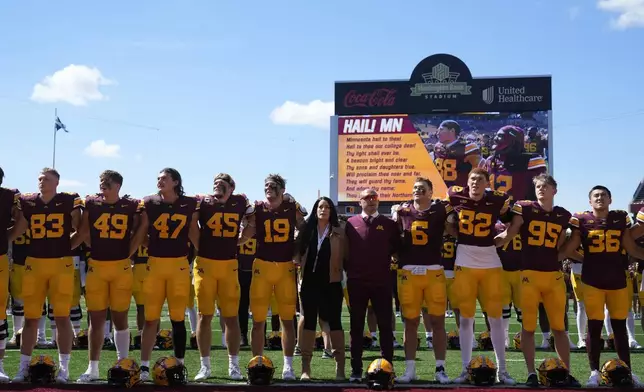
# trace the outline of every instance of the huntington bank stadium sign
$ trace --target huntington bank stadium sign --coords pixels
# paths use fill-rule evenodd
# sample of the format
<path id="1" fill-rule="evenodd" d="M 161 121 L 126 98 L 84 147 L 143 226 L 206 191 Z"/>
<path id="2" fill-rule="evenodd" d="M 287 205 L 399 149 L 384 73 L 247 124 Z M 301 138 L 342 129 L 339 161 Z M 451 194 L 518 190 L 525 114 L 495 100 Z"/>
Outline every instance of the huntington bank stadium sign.
<path id="1" fill-rule="evenodd" d="M 449 185 L 465 186 L 468 172 L 474 167 L 484 167 L 491 173 L 491 188 L 509 193 L 515 199 L 531 198 L 531 177 L 543 171 L 552 171 L 552 104 L 550 76 L 527 76 L 474 78 L 466 64 L 458 58 L 447 54 L 436 54 L 423 59 L 413 70 L 409 80 L 335 82 L 335 114 L 331 119 L 331 141 L 330 190 L 342 213 L 356 213 L 362 189 L 373 188 L 380 194 L 382 212 L 388 212 L 390 205 L 409 200 L 415 178 L 421 176 L 432 180 L 435 198 L 445 197 Z"/>

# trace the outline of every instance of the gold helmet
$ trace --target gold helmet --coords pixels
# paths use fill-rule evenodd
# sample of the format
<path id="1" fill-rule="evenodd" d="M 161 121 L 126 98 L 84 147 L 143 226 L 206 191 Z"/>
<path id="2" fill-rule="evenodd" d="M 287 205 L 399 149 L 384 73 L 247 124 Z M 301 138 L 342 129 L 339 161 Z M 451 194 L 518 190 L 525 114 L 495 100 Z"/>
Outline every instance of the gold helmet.
<path id="1" fill-rule="evenodd" d="M 254 385 L 270 385 L 272 382 L 275 370 L 275 368 L 271 360 L 267 357 L 262 355 L 253 357 L 249 362 L 247 366 L 247 379 L 249 384 Z"/>
<path id="2" fill-rule="evenodd" d="M 370 333 L 369 332 L 365 332 L 363 339 L 363 348 L 366 349 L 370 349 L 372 345 L 373 341 L 373 339 Z"/>
<path id="3" fill-rule="evenodd" d="M 457 330 L 453 330 L 455 331 L 450 331 L 447 335 L 447 342 L 448 348 L 453 349 L 460 349 L 460 344 L 459 331 Z"/>
<path id="4" fill-rule="evenodd" d="M 172 331 L 168 329 L 161 329 L 157 335 L 156 344 L 160 349 L 167 350 L 172 349 L 173 347 Z"/>
<path id="5" fill-rule="evenodd" d="M 492 342 L 491 340 L 490 333 L 487 331 L 482 331 L 477 338 L 478 346 L 479 350 L 492 350 L 493 348 Z"/>
<path id="6" fill-rule="evenodd" d="M 520 331 L 516 333 L 513 338 L 513 344 L 515 349 L 520 350 L 521 350 L 521 331 Z"/>
<path id="7" fill-rule="evenodd" d="M 87 330 L 83 329 L 81 329 L 77 335 L 75 341 L 77 349 L 78 348 L 83 349 L 87 349 L 89 346 L 89 339 Z"/>
<path id="8" fill-rule="evenodd" d="M 608 337 L 607 341 L 606 342 L 606 348 L 609 350 L 613 351 L 615 350 L 615 346 L 614 335 L 612 332 Z"/>
<path id="9" fill-rule="evenodd" d="M 556 350 L 555 345 L 555 341 L 554 334 L 551 334 L 549 337 L 548 342 L 550 351 L 551 350 Z"/>
<path id="10" fill-rule="evenodd" d="M 544 359 L 538 368 L 538 377 L 541 384 L 547 387 L 562 387 L 568 385 L 569 375 L 569 371 L 564 362 L 558 358 L 554 357 Z"/>
<path id="11" fill-rule="evenodd" d="M 631 371 L 625 362 L 617 358 L 609 360 L 602 365 L 601 370 L 601 376 L 602 380 L 607 386 L 618 387 L 633 386 L 633 381 Z"/>
<path id="12" fill-rule="evenodd" d="M 33 355 L 30 361 L 28 369 L 28 381 L 34 384 L 47 384 L 55 382 L 56 364 L 52 356 L 48 355 L 44 355 Z"/>
<path id="13" fill-rule="evenodd" d="M 266 344 L 268 349 L 271 350 L 281 350 L 282 348 L 282 337 L 281 332 L 278 332 L 274 331 L 272 332 L 271 332 L 266 340 Z"/>
<path id="14" fill-rule="evenodd" d="M 174 356 L 160 357 L 155 363 L 152 370 L 154 384 L 161 386 L 170 386 L 185 385 L 187 382 L 187 370 L 183 364 Z"/>
<path id="15" fill-rule="evenodd" d="M 128 358 L 124 358 L 116 361 L 112 367 L 108 370 L 107 377 L 108 385 L 120 387 L 130 388 L 141 383 L 140 374 L 141 373 L 139 365 L 133 360 Z"/>
<path id="16" fill-rule="evenodd" d="M 497 373 L 497 368 L 494 362 L 489 357 L 482 355 L 480 355 L 473 358 L 467 366 L 468 380 L 470 383 L 478 386 L 485 385 L 494 385 Z"/>
<path id="17" fill-rule="evenodd" d="M 320 331 L 319 330 L 316 334 L 315 341 L 315 348 L 318 349 L 324 349 L 324 340 L 323 333 Z"/>
<path id="18" fill-rule="evenodd" d="M 372 361 L 367 370 L 366 379 L 369 389 L 378 390 L 385 390 L 392 389 L 394 385 L 395 375 L 392 364 L 385 359 L 381 358 Z"/>

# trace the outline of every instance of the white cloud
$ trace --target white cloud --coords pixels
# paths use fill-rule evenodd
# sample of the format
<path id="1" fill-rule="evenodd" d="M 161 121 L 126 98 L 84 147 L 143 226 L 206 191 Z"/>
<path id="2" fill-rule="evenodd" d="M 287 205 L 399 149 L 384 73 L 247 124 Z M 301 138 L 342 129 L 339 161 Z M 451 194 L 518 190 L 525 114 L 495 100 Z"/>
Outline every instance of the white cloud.
<path id="1" fill-rule="evenodd" d="M 324 129 L 328 129 L 330 122 L 329 117 L 334 114 L 334 102 L 324 102 L 320 100 L 315 100 L 305 104 L 301 104 L 296 102 L 288 101 L 273 110 L 270 114 L 271 121 L 276 124 L 293 125 L 309 125 Z"/>
<path id="2" fill-rule="evenodd" d="M 644 0 L 598 0 L 597 4 L 598 8 L 605 11 L 619 14 L 617 18 L 612 18 L 611 23 L 614 28 L 622 30 L 630 28 L 644 27 Z"/>
<path id="3" fill-rule="evenodd" d="M 83 65 L 77 65 L 71 64 L 64 68 L 55 72 L 51 75 L 46 77 L 39 83 L 34 86 L 31 99 L 37 102 L 45 102 L 49 103 L 60 102 L 65 102 L 75 106 L 85 106 L 91 101 L 99 101 L 108 99 L 99 89 L 99 87 L 113 84 L 115 82 L 104 77 L 99 69 L 90 67 Z"/>
<path id="4" fill-rule="evenodd" d="M 73 190 L 73 188 L 85 187 L 85 184 L 79 181 L 75 180 L 61 179 L 59 182 L 59 188 L 64 189 L 69 189 Z"/>
<path id="5" fill-rule="evenodd" d="M 108 144 L 103 140 L 95 140 L 90 143 L 84 150 L 84 154 L 97 158 L 118 158 L 120 155 L 120 145 L 116 144 Z"/>
<path id="6" fill-rule="evenodd" d="M 576 20 L 579 16 L 581 11 L 581 7 L 577 6 L 573 6 L 568 9 L 568 12 L 570 20 L 572 21 Z"/>

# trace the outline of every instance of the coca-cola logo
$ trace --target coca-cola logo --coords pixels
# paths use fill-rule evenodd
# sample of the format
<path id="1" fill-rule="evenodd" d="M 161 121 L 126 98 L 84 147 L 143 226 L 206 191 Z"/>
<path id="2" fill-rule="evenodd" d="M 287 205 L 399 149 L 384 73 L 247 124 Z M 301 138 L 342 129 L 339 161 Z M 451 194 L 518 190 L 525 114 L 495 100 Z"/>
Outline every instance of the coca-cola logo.
<path id="1" fill-rule="evenodd" d="M 364 93 L 360 93 L 355 90 L 352 90 L 347 93 L 344 98 L 344 107 L 348 108 L 355 107 L 389 107 L 395 105 L 396 93 L 397 89 L 381 88 L 370 92 Z"/>

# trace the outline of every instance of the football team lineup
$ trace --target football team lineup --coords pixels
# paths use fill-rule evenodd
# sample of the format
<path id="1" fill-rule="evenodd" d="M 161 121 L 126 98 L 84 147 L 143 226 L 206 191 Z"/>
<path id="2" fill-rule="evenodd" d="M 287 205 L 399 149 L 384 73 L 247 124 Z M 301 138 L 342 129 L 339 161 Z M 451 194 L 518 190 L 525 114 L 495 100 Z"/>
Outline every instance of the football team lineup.
<path id="1" fill-rule="evenodd" d="M 190 196 L 184 193 L 182 175 L 173 167 L 158 172 L 156 194 L 137 199 L 121 194 L 123 175 L 110 169 L 99 175 L 99 193 L 85 196 L 58 191 L 61 177 L 57 170 L 45 167 L 38 176 L 38 193 L 20 193 L 17 189 L 0 188 L 0 222 L 7 227 L 0 242 L 0 306 L 7 306 L 12 320 L 0 319 L 0 382 L 30 383 L 105 382 L 124 388 L 147 382 L 164 386 L 200 382 L 243 382 L 265 386 L 277 380 L 363 383 L 376 390 L 417 383 L 565 387 L 596 386 L 642 386 L 636 373 L 643 368 L 636 321 L 644 295 L 644 208 L 634 215 L 611 208 L 611 190 L 599 184 L 580 195 L 588 200 L 589 210 L 574 214 L 554 203 L 558 185 L 553 176 L 551 77 L 474 78 L 466 65 L 455 56 L 440 54 L 427 57 L 416 66 L 408 80 L 335 83 L 335 115 L 330 118 L 330 197 L 319 197 L 309 211 L 286 191 L 286 179 L 275 173 L 264 178 L 262 200 L 251 201 L 237 189 L 233 176 L 222 172 L 213 177 L 212 193 Z M 418 333 L 422 321 L 427 350 L 422 349 Z M 321 349 L 326 362 L 313 357 L 315 346 Z M 542 331 L 542 345 L 536 343 L 537 326 Z M 51 341 L 47 340 L 46 319 L 50 319 Z M 115 349 L 106 364 L 103 350 Z M 537 348 L 556 350 L 542 357 Z M 87 348 L 87 356 L 78 354 L 78 348 Z M 267 336 L 267 319 L 273 332 Z M 281 356 L 266 350 L 281 350 Z"/>

